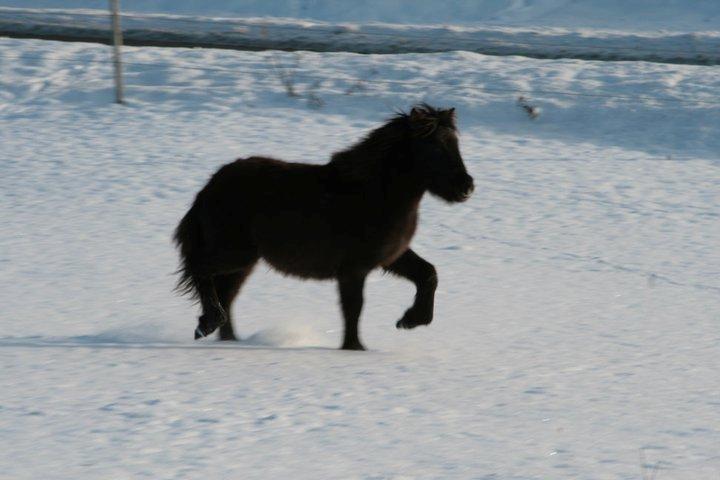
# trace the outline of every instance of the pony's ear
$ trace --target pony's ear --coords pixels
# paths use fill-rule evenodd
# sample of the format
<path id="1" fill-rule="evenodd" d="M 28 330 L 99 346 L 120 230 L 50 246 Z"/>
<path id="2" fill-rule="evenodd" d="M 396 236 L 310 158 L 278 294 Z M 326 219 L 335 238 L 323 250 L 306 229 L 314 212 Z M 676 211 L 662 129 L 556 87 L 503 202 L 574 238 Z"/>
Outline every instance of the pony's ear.
<path id="1" fill-rule="evenodd" d="M 410 119 L 412 123 L 417 123 L 427 119 L 427 112 L 416 107 L 413 107 L 410 113 Z"/>
<path id="2" fill-rule="evenodd" d="M 439 119 L 433 115 L 430 115 L 426 110 L 414 107 L 410 113 L 410 124 L 412 132 L 419 137 L 425 137 L 431 135 L 437 128 Z"/>
<path id="3" fill-rule="evenodd" d="M 442 123 L 451 127 L 455 128 L 455 121 L 456 117 L 455 112 L 455 107 L 445 110 L 443 110 L 439 113 Z"/>

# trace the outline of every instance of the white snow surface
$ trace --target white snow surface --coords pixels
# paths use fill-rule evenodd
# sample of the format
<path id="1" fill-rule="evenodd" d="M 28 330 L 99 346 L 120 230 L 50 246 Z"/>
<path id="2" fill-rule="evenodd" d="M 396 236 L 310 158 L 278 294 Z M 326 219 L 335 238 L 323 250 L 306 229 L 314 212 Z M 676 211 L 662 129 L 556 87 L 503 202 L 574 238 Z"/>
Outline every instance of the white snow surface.
<path id="1" fill-rule="evenodd" d="M 720 467 L 720 377 L 717 373 L 720 338 L 720 135 L 720 78 L 717 67 L 492 57 L 469 53 L 373 55 L 126 48 L 128 105 L 114 105 L 108 47 L 0 38 L 0 479 L 47 479 L 347 478 L 356 479 L 638 479 L 657 467 L 657 480 L 717 478 Z M 431 197 L 424 199 L 414 248 L 437 266 L 440 279 L 434 324 L 408 333 L 393 326 L 413 297 L 409 283 L 378 273 L 369 278 L 360 330 L 369 352 L 339 352 L 341 325 L 334 284 L 287 279 L 263 265 L 254 272 L 234 308 L 241 344 L 191 341 L 198 308 L 172 293 L 177 257 L 170 240 L 172 230 L 210 174 L 234 158 L 256 154 L 317 163 L 355 141 L 397 109 L 422 101 L 457 107 L 464 159 L 476 182 L 476 192 L 468 203 L 450 206 Z M 287 97 L 277 72 L 293 72 L 298 98 Z M 521 94 L 542 113 L 533 121 L 516 102 Z"/>

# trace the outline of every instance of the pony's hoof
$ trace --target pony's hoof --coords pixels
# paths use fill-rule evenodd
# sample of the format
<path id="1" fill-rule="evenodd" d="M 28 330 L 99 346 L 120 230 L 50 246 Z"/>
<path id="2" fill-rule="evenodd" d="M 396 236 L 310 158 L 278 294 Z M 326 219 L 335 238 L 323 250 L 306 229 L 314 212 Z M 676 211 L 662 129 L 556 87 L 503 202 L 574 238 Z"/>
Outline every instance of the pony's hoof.
<path id="1" fill-rule="evenodd" d="M 430 324 L 432 320 L 432 314 L 428 315 L 418 314 L 416 310 L 409 308 L 405 313 L 401 319 L 396 323 L 396 329 L 412 329 L 416 327 Z"/>
<path id="2" fill-rule="evenodd" d="M 365 351 L 367 349 L 358 341 L 354 342 L 344 342 L 341 348 L 343 350 Z"/>
<path id="3" fill-rule="evenodd" d="M 194 336 L 195 340 L 206 337 L 213 333 L 217 328 L 216 326 L 200 325 L 195 329 Z"/>
<path id="4" fill-rule="evenodd" d="M 223 311 L 220 309 L 216 312 L 211 312 L 211 314 L 204 314 L 199 317 L 197 328 L 195 330 L 195 340 L 208 336 L 212 333 L 226 322 Z"/>
<path id="5" fill-rule="evenodd" d="M 417 325 L 409 322 L 404 319 L 402 319 L 397 321 L 396 326 L 397 329 L 412 329 L 416 327 Z"/>

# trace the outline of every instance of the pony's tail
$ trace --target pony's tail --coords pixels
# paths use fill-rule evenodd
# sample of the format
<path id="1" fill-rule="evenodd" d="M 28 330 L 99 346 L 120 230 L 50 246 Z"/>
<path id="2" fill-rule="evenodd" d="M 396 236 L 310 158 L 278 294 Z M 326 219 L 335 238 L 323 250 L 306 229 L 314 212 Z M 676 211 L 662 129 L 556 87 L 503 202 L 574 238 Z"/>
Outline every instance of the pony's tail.
<path id="1" fill-rule="evenodd" d="M 194 300 L 199 300 L 199 285 L 198 278 L 193 269 L 194 259 L 199 253 L 202 247 L 203 234 L 196 204 L 194 204 L 182 219 L 179 224 L 174 233 L 174 241 L 179 250 L 180 256 L 180 267 L 176 273 L 180 274 L 180 277 L 174 290 L 183 295 L 190 295 Z"/>

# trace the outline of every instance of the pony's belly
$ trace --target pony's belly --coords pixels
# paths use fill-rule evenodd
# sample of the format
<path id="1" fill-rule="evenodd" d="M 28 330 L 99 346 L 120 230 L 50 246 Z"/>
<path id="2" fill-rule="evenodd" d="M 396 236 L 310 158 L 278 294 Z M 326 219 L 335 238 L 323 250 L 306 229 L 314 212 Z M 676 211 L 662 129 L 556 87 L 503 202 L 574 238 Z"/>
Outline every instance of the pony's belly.
<path id="1" fill-rule="evenodd" d="M 321 216 L 305 216 L 302 222 L 297 221 L 297 216 L 273 215 L 273 222 L 267 221 L 270 217 L 258 221 L 255 226 L 255 237 L 260 255 L 275 269 L 283 273 L 303 278 L 325 279 L 337 277 L 339 272 L 356 270 L 361 271 L 369 271 L 378 267 L 389 265 L 399 258 L 408 248 L 415 231 L 417 219 L 416 213 L 412 211 L 405 216 L 394 220 L 391 224 L 376 228 L 371 225 L 363 226 L 367 220 L 351 227 L 343 222 L 333 221 Z"/>
<path id="2" fill-rule="evenodd" d="M 340 260 L 340 256 L 333 249 L 316 245 L 301 244 L 295 243 L 289 238 L 285 246 L 266 245 L 260 249 L 260 254 L 270 266 L 282 273 L 302 278 L 324 279 L 335 278 Z"/>

